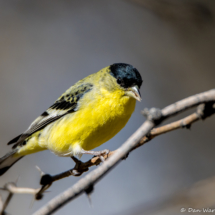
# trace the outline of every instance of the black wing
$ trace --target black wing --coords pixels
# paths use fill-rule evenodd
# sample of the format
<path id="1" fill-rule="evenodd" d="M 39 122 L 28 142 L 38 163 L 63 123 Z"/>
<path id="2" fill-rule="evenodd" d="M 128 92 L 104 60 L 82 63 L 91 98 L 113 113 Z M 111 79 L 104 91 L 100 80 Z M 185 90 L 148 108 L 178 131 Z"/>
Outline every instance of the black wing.
<path id="1" fill-rule="evenodd" d="M 34 133 L 42 129 L 48 125 L 49 124 L 59 119 L 67 114 L 77 111 L 78 106 L 78 102 L 83 96 L 85 94 L 90 91 L 93 87 L 93 85 L 88 83 L 89 84 L 82 84 L 78 86 L 76 85 L 80 82 L 73 86 L 69 89 L 49 108 L 34 121 L 24 133 L 11 140 L 8 144 L 14 144 L 13 148 L 22 143 L 26 138 L 30 136 Z"/>

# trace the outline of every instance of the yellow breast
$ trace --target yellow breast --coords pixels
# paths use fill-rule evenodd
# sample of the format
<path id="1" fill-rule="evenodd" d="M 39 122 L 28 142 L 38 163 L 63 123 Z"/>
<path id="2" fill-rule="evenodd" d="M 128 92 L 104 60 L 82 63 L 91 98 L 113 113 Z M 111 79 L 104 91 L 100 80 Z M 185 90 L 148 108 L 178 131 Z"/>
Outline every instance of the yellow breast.
<path id="1" fill-rule="evenodd" d="M 52 126 L 48 140 L 48 148 L 53 151 L 60 155 L 66 154 L 72 151 L 76 154 L 76 151 L 82 148 L 85 150 L 90 150 L 95 148 L 99 146 L 110 139 L 120 131 L 126 124 L 134 110 L 136 101 L 132 98 L 125 96 L 123 90 L 117 90 L 111 93 L 105 89 L 101 89 L 99 93 L 97 93 L 94 91 L 86 94 L 85 98 L 80 101 L 79 108 L 77 112 L 69 114 L 57 122 Z"/>

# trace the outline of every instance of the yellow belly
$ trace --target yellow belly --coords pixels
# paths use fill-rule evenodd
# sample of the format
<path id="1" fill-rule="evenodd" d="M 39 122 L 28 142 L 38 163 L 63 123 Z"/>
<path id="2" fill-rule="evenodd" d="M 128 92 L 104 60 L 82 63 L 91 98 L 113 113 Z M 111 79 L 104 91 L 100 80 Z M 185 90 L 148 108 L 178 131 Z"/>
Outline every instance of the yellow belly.
<path id="1" fill-rule="evenodd" d="M 121 96 L 118 92 L 114 97 L 112 96 L 107 98 L 99 97 L 92 102 L 86 98 L 85 100 L 86 104 L 81 104 L 79 109 L 76 113 L 69 114 L 60 120 L 56 125 L 52 126 L 48 140 L 48 148 L 55 153 L 59 155 L 64 156 L 72 151 L 72 154 L 78 154 L 81 149 L 88 150 L 94 149 L 107 141 L 117 134 L 126 124 L 134 110 L 136 101 L 132 98 L 125 96 Z"/>
<path id="2" fill-rule="evenodd" d="M 44 150 L 48 149 L 60 156 L 70 156 L 80 154 L 81 149 L 87 150 L 91 150 L 99 146 L 107 141 L 117 134 L 126 124 L 135 108 L 136 100 L 127 96 L 122 96 L 122 92 L 118 92 L 109 94 L 108 92 L 103 92 L 103 95 L 94 95 L 94 99 L 92 99 L 93 95 L 87 94 L 87 97 L 80 103 L 78 111 L 67 115 L 45 127 L 44 129 L 33 134 L 28 140 L 26 145 L 20 148 L 16 155 L 18 156 L 22 156 Z"/>

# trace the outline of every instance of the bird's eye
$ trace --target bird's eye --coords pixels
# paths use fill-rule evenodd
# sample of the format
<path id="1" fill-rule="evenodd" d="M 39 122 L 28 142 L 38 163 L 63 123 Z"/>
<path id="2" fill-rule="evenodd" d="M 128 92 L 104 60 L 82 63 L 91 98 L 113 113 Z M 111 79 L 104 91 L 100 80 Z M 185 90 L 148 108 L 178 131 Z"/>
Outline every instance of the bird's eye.
<path id="1" fill-rule="evenodd" d="M 122 82 L 121 78 L 117 78 L 117 83 L 119 84 L 123 83 Z"/>

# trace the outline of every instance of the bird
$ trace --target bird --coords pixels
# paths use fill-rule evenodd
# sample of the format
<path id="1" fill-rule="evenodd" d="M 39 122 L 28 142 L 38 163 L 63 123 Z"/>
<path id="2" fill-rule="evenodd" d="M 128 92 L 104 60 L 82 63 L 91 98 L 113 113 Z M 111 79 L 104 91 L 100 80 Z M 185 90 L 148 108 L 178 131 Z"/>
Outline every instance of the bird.
<path id="1" fill-rule="evenodd" d="M 12 150 L 4 156 L 0 158 L 0 176 L 4 174 L 12 165 L 25 156 L 34 153 L 45 150 L 49 150 L 58 156 L 65 157 L 72 157 L 76 156 L 80 157 L 84 154 L 99 156 L 102 161 L 104 161 L 104 155 L 108 154 L 110 150 L 95 151 L 91 151 L 109 140 L 114 136 L 125 126 L 135 109 L 136 101 L 141 101 L 140 87 L 141 87 L 143 80 L 138 70 L 130 64 L 122 63 L 115 63 L 102 69 L 96 73 L 90 75 L 79 81 L 63 93 L 50 107 L 31 123 L 27 130 L 7 143 L 12 146 Z"/>

